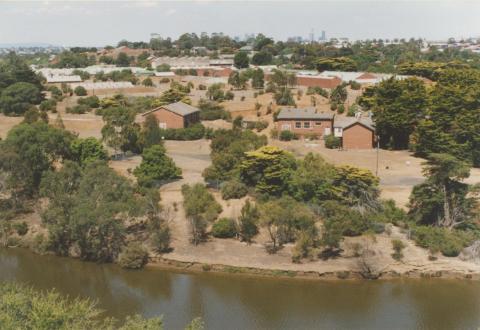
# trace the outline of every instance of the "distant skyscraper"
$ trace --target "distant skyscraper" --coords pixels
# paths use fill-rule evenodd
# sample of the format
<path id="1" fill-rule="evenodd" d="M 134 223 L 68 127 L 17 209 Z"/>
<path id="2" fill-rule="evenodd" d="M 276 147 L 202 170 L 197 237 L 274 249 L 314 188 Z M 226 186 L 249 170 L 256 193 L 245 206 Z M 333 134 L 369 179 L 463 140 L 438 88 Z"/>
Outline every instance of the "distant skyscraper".
<path id="1" fill-rule="evenodd" d="M 328 40 L 326 38 L 326 31 L 324 30 L 321 31 L 321 36 L 320 40 L 324 41 Z"/>

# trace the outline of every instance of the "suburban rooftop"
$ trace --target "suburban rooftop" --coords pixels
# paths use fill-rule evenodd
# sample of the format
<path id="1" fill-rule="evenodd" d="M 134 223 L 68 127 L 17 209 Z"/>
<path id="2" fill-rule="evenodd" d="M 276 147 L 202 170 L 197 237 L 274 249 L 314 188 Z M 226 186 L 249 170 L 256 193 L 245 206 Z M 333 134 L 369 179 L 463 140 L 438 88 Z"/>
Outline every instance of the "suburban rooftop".
<path id="1" fill-rule="evenodd" d="M 304 109 L 296 108 L 282 108 L 278 115 L 277 119 L 304 119 L 325 120 L 332 120 L 334 115 L 329 113 L 319 112 L 313 107 L 308 108 L 302 108 Z"/>
<path id="2" fill-rule="evenodd" d="M 199 111 L 199 109 L 183 102 L 179 101 L 179 102 L 163 105 L 154 109 L 143 114 L 144 116 L 150 113 L 162 108 L 182 116 L 185 116 Z"/>

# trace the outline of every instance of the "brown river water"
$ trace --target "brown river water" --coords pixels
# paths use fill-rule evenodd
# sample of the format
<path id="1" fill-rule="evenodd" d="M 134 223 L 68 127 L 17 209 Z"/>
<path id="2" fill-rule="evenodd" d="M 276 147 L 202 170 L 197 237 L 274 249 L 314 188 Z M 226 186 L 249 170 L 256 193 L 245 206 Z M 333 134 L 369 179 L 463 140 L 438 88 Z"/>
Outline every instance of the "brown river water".
<path id="1" fill-rule="evenodd" d="M 239 275 L 211 273 L 191 274 L 150 268 L 140 271 L 126 271 L 115 265 L 102 265 L 51 256 L 39 256 L 23 249 L 0 249 L 0 281 L 15 281 L 28 284 L 38 289 L 57 289 L 60 293 L 73 297 L 81 296 L 95 299 L 108 316 L 123 318 L 129 314 L 139 313 L 146 317 L 163 315 L 166 329 L 182 329 L 189 321 L 198 316 L 202 317 L 207 329 L 409 329 L 480 329 L 480 282 L 461 280 L 419 279 L 405 279 L 382 281 L 332 281 L 268 278 Z"/>

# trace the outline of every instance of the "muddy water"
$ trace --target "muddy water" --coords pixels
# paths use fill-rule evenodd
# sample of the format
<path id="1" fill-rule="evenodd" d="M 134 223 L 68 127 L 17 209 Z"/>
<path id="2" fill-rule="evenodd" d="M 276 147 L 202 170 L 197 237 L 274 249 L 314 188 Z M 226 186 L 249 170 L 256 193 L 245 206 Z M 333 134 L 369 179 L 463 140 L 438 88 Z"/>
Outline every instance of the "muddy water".
<path id="1" fill-rule="evenodd" d="M 29 284 L 39 289 L 55 288 L 62 293 L 74 297 L 79 296 L 97 299 L 101 308 L 105 310 L 106 315 L 122 318 L 129 314 L 139 313 L 147 317 L 164 315 L 166 329 L 182 329 L 193 317 L 202 316 L 208 329 L 478 329 L 480 325 L 480 283 L 458 280 L 345 281 L 327 282 L 309 280 L 264 278 L 207 273 L 197 274 L 186 274 L 154 269 L 139 271 L 125 271 L 113 265 L 101 265 L 63 258 L 34 255 L 28 251 L 16 249 L 0 249 L 0 281 L 16 281 Z"/>

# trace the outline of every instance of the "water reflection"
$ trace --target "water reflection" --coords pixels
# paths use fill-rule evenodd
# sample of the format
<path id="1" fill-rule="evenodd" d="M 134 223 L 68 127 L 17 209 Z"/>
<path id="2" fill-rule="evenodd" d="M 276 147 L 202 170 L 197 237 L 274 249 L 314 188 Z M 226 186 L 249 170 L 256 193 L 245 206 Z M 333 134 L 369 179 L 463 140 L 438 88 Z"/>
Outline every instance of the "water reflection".
<path id="1" fill-rule="evenodd" d="M 274 279 L 209 273 L 193 275 L 153 269 L 142 271 L 125 271 L 113 265 L 99 265 L 70 259 L 47 256 L 37 256 L 23 249 L 0 250 L 0 280 L 14 280 L 30 284 L 39 289 L 55 288 L 65 295 L 96 298 L 109 316 L 123 317 L 128 314 L 140 313 L 148 317 L 164 314 L 167 329 L 181 329 L 195 316 L 203 316 L 208 329 L 408 329 L 414 328 L 431 329 L 476 329 L 480 324 L 480 282 L 434 280 L 360 281 L 325 282 L 293 279 Z"/>

